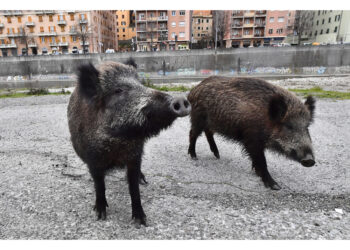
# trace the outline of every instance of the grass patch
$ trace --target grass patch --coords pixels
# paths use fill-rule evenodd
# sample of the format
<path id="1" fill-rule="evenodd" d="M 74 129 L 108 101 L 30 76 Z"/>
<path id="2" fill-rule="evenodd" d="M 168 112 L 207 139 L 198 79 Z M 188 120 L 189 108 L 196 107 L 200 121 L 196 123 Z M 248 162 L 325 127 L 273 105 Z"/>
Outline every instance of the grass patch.
<path id="1" fill-rule="evenodd" d="M 192 89 L 184 86 L 157 86 L 153 84 L 149 83 L 145 83 L 147 84 L 143 84 L 147 87 L 161 91 L 168 92 L 174 91 L 177 92 L 184 92 L 189 91 Z"/>
<path id="2" fill-rule="evenodd" d="M 291 91 L 297 94 L 304 96 L 312 95 L 318 98 L 324 98 L 337 99 L 341 100 L 350 99 L 350 92 L 346 92 L 330 91 L 323 90 L 322 88 L 318 87 L 312 87 L 314 88 L 306 89 L 289 89 L 289 91 Z"/>
<path id="3" fill-rule="evenodd" d="M 48 91 L 49 90 L 42 88 L 38 88 L 40 89 L 29 89 L 29 91 L 25 92 L 16 92 L 12 90 L 9 91 L 5 93 L 0 93 L 0 98 L 19 98 L 33 96 L 52 95 L 64 95 L 71 94 L 71 92 L 63 89 L 61 91 L 52 93 Z"/>

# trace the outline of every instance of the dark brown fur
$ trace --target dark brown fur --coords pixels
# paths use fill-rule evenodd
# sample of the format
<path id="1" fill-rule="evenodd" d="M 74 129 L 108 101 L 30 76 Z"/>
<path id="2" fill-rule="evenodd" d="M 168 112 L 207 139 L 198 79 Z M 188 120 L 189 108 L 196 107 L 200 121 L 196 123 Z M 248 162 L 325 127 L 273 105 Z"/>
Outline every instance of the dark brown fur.
<path id="1" fill-rule="evenodd" d="M 314 107 L 314 101 L 310 96 L 304 104 L 293 94 L 288 91 L 260 79 L 248 78 L 231 78 L 214 76 L 204 80 L 189 93 L 188 98 L 192 106 L 189 154 L 196 159 L 195 145 L 197 137 L 204 131 L 209 143 L 211 150 L 218 159 L 219 153 L 212 134 L 218 133 L 229 139 L 232 139 L 241 143 L 252 160 L 253 167 L 259 176 L 261 176 L 266 186 L 269 186 L 274 189 L 279 189 L 278 185 L 268 173 L 264 151 L 266 147 L 277 152 L 299 161 L 308 153 L 312 154 L 312 148 L 309 144 L 307 138 L 299 138 L 300 144 L 303 144 L 303 149 L 299 149 L 299 145 L 296 146 L 284 141 L 295 139 L 299 130 L 303 130 L 311 123 Z M 290 125 L 295 127 L 295 131 L 287 132 L 285 127 Z M 307 130 L 307 136 L 302 135 L 309 138 Z"/>

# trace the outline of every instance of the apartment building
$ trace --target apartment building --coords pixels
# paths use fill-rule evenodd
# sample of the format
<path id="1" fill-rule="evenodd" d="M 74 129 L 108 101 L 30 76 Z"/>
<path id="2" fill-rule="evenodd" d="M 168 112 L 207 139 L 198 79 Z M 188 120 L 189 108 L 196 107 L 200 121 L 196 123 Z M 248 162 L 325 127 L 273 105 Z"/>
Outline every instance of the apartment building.
<path id="1" fill-rule="evenodd" d="M 187 10 L 138 10 L 136 13 L 136 31 L 137 51 L 148 51 L 171 50 L 178 50 L 189 49 L 189 47 L 191 36 L 191 11 Z"/>
<path id="2" fill-rule="evenodd" d="M 214 39 L 213 38 L 213 18 L 212 11 L 208 10 L 193 10 L 192 17 L 192 43 L 196 44 L 197 43 L 204 40 L 207 44 L 207 48 L 209 45 L 209 41 Z"/>
<path id="3" fill-rule="evenodd" d="M 135 42 L 136 45 L 136 37 L 135 16 L 135 11 L 127 10 L 117 10 L 116 13 L 117 39 L 118 37 L 119 45 L 119 50 L 122 51 L 129 51 L 134 49 L 133 46 Z"/>
<path id="4" fill-rule="evenodd" d="M 226 48 L 235 47 L 240 47 L 259 46 L 264 44 L 264 39 L 266 35 L 265 27 L 266 23 L 267 11 L 265 10 L 232 10 L 226 11 L 227 21 L 226 30 L 224 39 L 226 43 Z M 268 41 L 265 42 L 268 43 Z"/>
<path id="5" fill-rule="evenodd" d="M 293 33 L 293 29 L 295 17 L 295 11 L 291 11 L 287 10 L 288 11 L 267 11 L 266 20 L 266 24 L 265 28 L 266 32 L 264 40 L 264 43 L 267 44 L 273 45 L 285 41 L 285 40 L 288 35 Z"/>
<path id="6" fill-rule="evenodd" d="M 26 54 L 30 55 L 64 53 L 76 53 L 83 51 L 93 53 L 103 52 L 106 48 L 117 48 L 117 40 L 115 30 L 115 11 L 90 11 L 36 10 L 2 10 L 0 14 L 0 56 L 14 56 Z"/>
<path id="7" fill-rule="evenodd" d="M 350 10 L 315 10 L 314 13 L 310 31 L 307 33 L 309 42 L 327 43 L 331 44 L 340 43 L 350 43 Z"/>

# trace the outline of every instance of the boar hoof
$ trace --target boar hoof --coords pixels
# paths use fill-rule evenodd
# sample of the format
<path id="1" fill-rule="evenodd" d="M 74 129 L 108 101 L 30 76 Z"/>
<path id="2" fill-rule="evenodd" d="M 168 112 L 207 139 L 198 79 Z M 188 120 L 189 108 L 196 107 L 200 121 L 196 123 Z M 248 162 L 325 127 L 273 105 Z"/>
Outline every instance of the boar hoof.
<path id="1" fill-rule="evenodd" d="M 214 156 L 218 159 L 220 159 L 220 157 L 219 152 L 214 152 Z"/>
<path id="2" fill-rule="evenodd" d="M 106 220 L 106 207 L 108 207 L 107 201 L 105 204 L 97 203 L 96 204 L 94 207 L 94 209 L 96 212 L 97 216 L 97 220 L 103 219 L 101 220 Z"/>
<path id="3" fill-rule="evenodd" d="M 143 185 L 147 185 L 148 183 L 145 178 L 144 174 L 141 172 L 139 182 L 139 184 Z"/>
<path id="4" fill-rule="evenodd" d="M 267 181 L 269 182 L 264 182 L 265 186 L 265 187 L 270 188 L 273 190 L 280 190 L 281 188 L 276 182 L 272 181 Z"/>
<path id="5" fill-rule="evenodd" d="M 191 158 L 194 160 L 198 160 L 197 155 L 196 157 L 196 153 L 192 152 L 191 152 L 189 149 L 188 154 L 190 154 Z"/>
<path id="6" fill-rule="evenodd" d="M 146 218 L 146 216 L 139 218 L 134 217 L 133 219 L 135 228 L 138 229 L 140 229 L 142 224 L 143 225 L 146 227 L 147 227 Z"/>

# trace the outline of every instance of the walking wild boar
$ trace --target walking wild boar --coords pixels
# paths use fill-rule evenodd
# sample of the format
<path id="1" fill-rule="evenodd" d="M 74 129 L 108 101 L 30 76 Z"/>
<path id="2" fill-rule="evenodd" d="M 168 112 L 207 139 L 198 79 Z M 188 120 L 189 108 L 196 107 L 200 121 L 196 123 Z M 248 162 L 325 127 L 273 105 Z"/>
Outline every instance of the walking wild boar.
<path id="1" fill-rule="evenodd" d="M 204 131 L 211 150 L 217 158 L 221 158 L 213 136 L 216 132 L 225 137 L 239 142 L 252 161 L 252 165 L 257 175 L 261 177 L 266 187 L 277 190 L 281 188 L 269 174 L 264 153 L 265 149 L 269 149 L 301 163 L 304 167 L 310 167 L 315 164 L 314 155 L 308 128 L 313 119 L 315 100 L 310 95 L 303 104 L 295 95 L 280 87 L 271 84 L 263 80 L 250 78 L 233 78 L 213 76 L 204 80 L 189 92 L 188 99 L 192 105 L 191 118 L 191 128 L 189 137 L 190 143 L 188 151 L 192 158 L 196 159 L 195 144 L 199 135 Z"/>
<path id="2" fill-rule="evenodd" d="M 186 98 L 182 97 L 175 98 L 167 94 L 147 88 L 140 83 L 133 61 L 129 61 L 129 65 L 113 62 L 104 63 L 97 69 L 91 64 L 82 65 L 78 67 L 77 79 L 77 86 L 70 99 L 68 110 L 68 121 L 72 144 L 77 154 L 87 165 L 94 182 L 96 194 L 95 208 L 98 219 L 106 219 L 106 209 L 108 205 L 105 195 L 105 183 L 104 178 L 107 170 L 117 167 L 127 167 L 127 177 L 132 208 L 132 217 L 138 229 L 142 224 L 146 226 L 146 217 L 141 204 L 139 184 L 145 178 L 141 171 L 141 162 L 145 141 L 149 138 L 156 135 L 162 130 L 170 126 L 176 118 L 188 115 L 192 108 Z"/>

